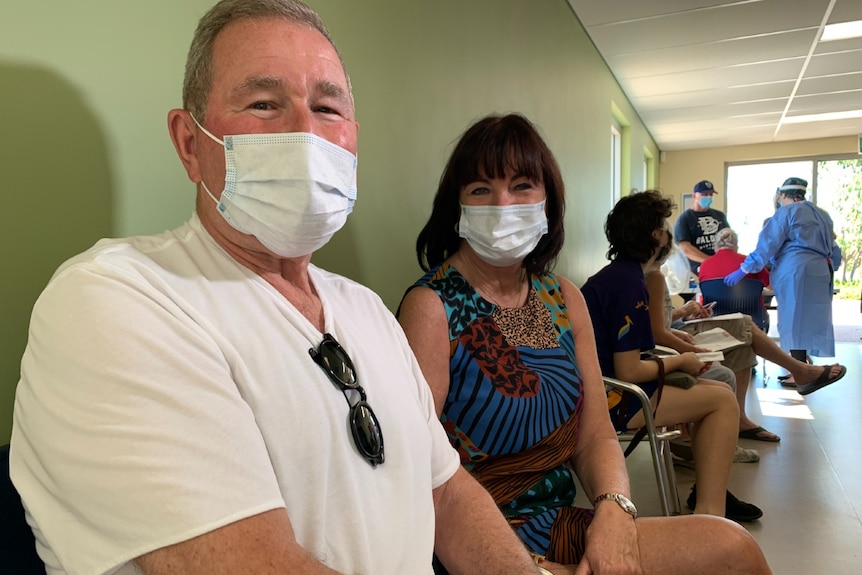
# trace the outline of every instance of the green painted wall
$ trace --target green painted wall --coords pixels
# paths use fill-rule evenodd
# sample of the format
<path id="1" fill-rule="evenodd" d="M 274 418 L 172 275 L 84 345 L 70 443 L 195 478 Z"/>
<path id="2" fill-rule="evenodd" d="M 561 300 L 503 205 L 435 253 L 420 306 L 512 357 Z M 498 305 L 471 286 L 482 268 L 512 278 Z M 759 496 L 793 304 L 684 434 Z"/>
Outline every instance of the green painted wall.
<path id="1" fill-rule="evenodd" d="M 564 0 L 439 0 L 423 3 L 399 0 L 309 0 L 329 25 L 353 80 L 359 123 L 359 200 L 347 226 L 315 258 L 314 262 L 371 286 L 394 310 L 404 289 L 420 275 L 412 245 L 427 216 L 439 174 L 454 141 L 471 122 L 490 112 L 520 111 L 539 125 L 561 165 L 568 189 L 567 244 L 556 269 L 579 283 L 604 264 L 603 220 L 610 207 L 610 128 L 613 102 L 630 123 L 623 189 L 646 186 L 640 181 L 643 149 L 659 152 Z M 0 292 L 0 444 L 8 441 L 13 400 L 31 307 L 55 267 L 102 237 L 158 232 L 186 220 L 193 207 L 193 189 L 176 157 L 166 131 L 166 111 L 179 106 L 185 54 L 198 18 L 213 4 L 213 0 L 155 0 L 135 2 L 45 0 L 4 4 L 0 21 L 0 165 L 4 179 L 0 247 L 4 267 Z"/>

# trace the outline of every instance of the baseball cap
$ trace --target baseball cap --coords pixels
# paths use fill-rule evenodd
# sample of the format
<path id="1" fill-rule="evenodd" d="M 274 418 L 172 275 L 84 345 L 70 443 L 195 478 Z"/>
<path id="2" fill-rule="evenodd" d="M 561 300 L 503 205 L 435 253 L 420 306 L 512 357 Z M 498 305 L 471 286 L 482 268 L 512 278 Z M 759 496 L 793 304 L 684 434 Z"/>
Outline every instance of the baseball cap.
<path id="1" fill-rule="evenodd" d="M 695 193 L 708 194 L 712 194 L 717 193 L 711 181 L 703 180 L 695 184 L 693 191 Z"/>
<path id="2" fill-rule="evenodd" d="M 796 177 L 791 177 L 786 179 L 782 185 L 778 188 L 778 192 L 788 195 L 797 195 L 804 196 L 807 191 L 808 182 L 804 179 Z"/>

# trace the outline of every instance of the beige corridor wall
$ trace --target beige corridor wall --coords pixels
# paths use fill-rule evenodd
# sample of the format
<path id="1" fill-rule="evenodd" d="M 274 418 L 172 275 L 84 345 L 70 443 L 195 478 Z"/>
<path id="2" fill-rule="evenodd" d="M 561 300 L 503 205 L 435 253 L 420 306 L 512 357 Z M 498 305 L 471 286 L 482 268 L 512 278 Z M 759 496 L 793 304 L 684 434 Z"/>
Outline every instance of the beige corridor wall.
<path id="1" fill-rule="evenodd" d="M 314 0 L 341 49 L 353 79 L 360 122 L 359 149 L 360 190 L 356 210 L 345 229 L 315 260 L 359 279 L 376 289 L 392 309 L 396 306 L 404 290 L 420 273 L 414 253 L 415 237 L 427 218 L 436 184 L 454 140 L 472 122 L 491 112 L 521 111 L 539 125 L 561 165 L 568 191 L 567 244 L 556 268 L 580 283 L 603 264 L 606 247 L 601 225 L 610 206 L 610 134 L 612 102 L 617 104 L 630 123 L 625 172 L 631 175 L 624 188 L 645 186 L 641 174 L 645 147 L 657 158 L 657 150 L 565 1 L 493 0 L 417 2 L 345 2 L 337 0 Z"/>
<path id="2" fill-rule="evenodd" d="M 603 219 L 610 207 L 610 128 L 614 104 L 629 125 L 624 140 L 623 189 L 644 188 L 641 167 L 645 150 L 655 158 L 659 152 L 564 0 L 436 0 L 428 3 L 399 0 L 310 0 L 328 24 L 352 75 L 359 122 L 359 199 L 345 229 L 314 260 L 321 265 L 372 286 L 394 310 L 404 289 L 420 275 L 412 246 L 430 208 L 437 179 L 454 140 L 473 121 L 490 112 L 520 111 L 538 124 L 561 164 L 568 190 L 567 243 L 557 268 L 579 283 L 604 263 Z M 194 190 L 176 158 L 166 132 L 166 111 L 179 105 L 185 55 L 198 18 L 215 2 L 211 0 L 154 0 L 138 2 L 44 0 L 39 2 L 5 2 L 0 19 L 0 103 L 3 139 L 0 150 L 6 203 L 0 235 L 5 270 L 0 281 L 0 444 L 9 438 L 13 396 L 31 307 L 54 269 L 64 260 L 102 237 L 159 232 L 183 222 L 192 211 Z"/>
<path id="3" fill-rule="evenodd" d="M 681 195 L 691 193 L 694 184 L 703 179 L 712 181 L 719 192 L 715 199 L 715 208 L 726 211 L 726 166 L 731 163 L 789 159 L 842 154 L 856 154 L 858 142 L 856 136 L 842 137 L 760 144 L 665 152 L 665 162 L 660 163 L 659 171 L 662 191 L 673 197 L 677 204 L 681 206 Z M 771 201 L 772 190 L 765 190 L 765 202 Z M 677 212 L 671 220 L 676 221 Z"/>

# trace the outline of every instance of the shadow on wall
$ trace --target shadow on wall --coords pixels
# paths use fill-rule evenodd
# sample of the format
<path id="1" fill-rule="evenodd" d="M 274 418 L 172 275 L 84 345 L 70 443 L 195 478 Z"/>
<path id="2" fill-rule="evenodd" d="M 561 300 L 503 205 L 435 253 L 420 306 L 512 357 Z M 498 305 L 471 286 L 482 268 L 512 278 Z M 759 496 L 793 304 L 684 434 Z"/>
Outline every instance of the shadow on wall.
<path id="1" fill-rule="evenodd" d="M 0 434 L 0 445 L 9 440 L 14 389 L 19 378 L 21 357 L 25 348 L 31 308 L 54 271 L 64 260 L 88 248 L 98 239 L 111 235 L 113 187 L 105 138 L 96 117 L 75 87 L 52 70 L 0 62 L 0 172 L 3 176 L 0 235 L 0 256 L 4 270 L 0 284 Z"/>
<path id="2" fill-rule="evenodd" d="M 313 254 L 312 263 L 328 271 L 342 275 L 373 289 L 371 279 L 363 269 L 358 247 L 358 220 L 355 212 L 349 216 L 343 228 L 336 233 L 328 243 Z M 357 206 L 361 200 L 361 196 L 357 196 Z M 384 233 L 381 229 L 375 233 Z"/>

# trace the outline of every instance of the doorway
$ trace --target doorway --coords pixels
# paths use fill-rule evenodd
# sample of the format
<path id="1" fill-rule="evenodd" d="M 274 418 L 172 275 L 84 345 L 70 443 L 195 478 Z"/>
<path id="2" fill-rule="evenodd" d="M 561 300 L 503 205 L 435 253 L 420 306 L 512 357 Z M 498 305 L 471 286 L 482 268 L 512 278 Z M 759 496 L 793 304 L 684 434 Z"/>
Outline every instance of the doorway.
<path id="1" fill-rule="evenodd" d="M 727 165 L 726 203 L 728 222 L 738 232 L 740 253 L 748 253 L 754 249 L 764 221 L 774 213 L 774 195 L 777 188 L 788 177 L 794 176 L 804 178 L 809 182 L 808 199 L 827 211 L 833 220 L 836 239 L 843 252 L 842 264 L 835 272 L 835 286 L 838 290 L 833 303 L 833 319 L 836 341 L 862 343 L 862 293 L 862 191 L 862 160 L 858 157 L 796 159 L 778 162 L 739 164 Z"/>

